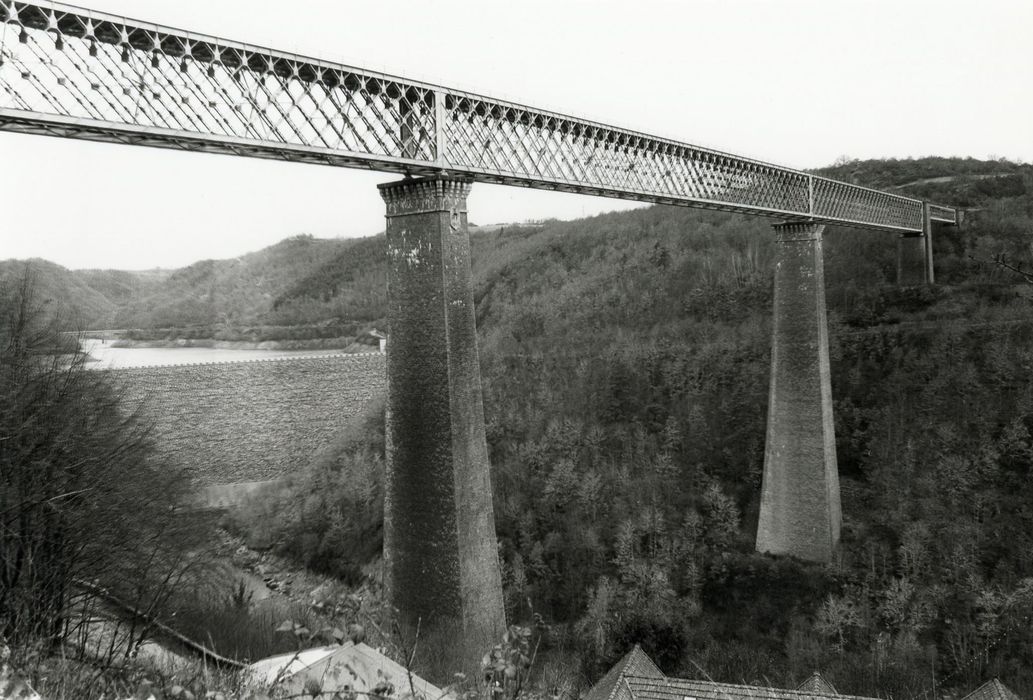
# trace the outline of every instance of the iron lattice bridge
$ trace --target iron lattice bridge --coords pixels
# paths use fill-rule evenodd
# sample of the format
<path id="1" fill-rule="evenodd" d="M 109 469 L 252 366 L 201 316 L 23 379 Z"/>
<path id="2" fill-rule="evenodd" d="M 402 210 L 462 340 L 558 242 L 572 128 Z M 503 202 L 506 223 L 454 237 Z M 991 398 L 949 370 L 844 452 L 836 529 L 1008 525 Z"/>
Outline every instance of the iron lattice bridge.
<path id="1" fill-rule="evenodd" d="M 480 181 L 706 208 L 920 234 L 926 220 L 957 224 L 956 210 L 750 159 L 475 94 L 84 9 L 60 3 L 0 0 L 0 129 L 24 133 L 276 159 L 422 175 L 450 173 Z"/>

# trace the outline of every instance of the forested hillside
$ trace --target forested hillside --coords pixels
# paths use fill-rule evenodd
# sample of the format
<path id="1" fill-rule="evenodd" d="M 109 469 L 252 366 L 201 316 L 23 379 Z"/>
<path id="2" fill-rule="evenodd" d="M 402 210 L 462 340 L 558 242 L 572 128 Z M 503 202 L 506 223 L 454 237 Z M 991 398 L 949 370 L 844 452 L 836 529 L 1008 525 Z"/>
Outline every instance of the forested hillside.
<path id="1" fill-rule="evenodd" d="M 38 259 L 21 261 L 15 260 L 0 261 L 0 284 L 12 286 L 29 270 L 37 290 L 37 298 L 48 307 L 48 311 L 61 323 L 70 329 L 90 327 L 102 327 L 114 314 L 116 304 L 87 280 L 54 263 Z"/>
<path id="2" fill-rule="evenodd" d="M 346 250 L 365 241 L 316 239 L 308 235 L 298 235 L 262 250 L 227 260 L 205 260 L 178 270 L 125 271 L 115 270 L 69 270 L 45 261 L 6 261 L 0 264 L 0 279 L 15 279 L 28 264 L 36 281 L 41 298 L 61 309 L 61 317 L 69 330 L 86 329 L 168 329 L 174 337 L 177 329 L 188 337 L 212 337 L 255 326 L 286 326 L 333 320 L 332 314 L 304 314 L 304 304 L 286 309 L 280 309 L 291 290 Z"/>
<path id="3" fill-rule="evenodd" d="M 316 239 L 303 235 L 289 238 L 271 247 L 230 260 L 206 260 L 173 272 L 146 294 L 135 297 L 119 308 L 114 320 L 115 328 L 170 328 L 183 327 L 230 328 L 263 323 L 275 299 L 299 279 L 309 274 L 343 249 L 352 245 L 350 241 Z"/>
<path id="4" fill-rule="evenodd" d="M 1033 168 L 1010 163 L 933 159 L 841 163 L 830 174 L 971 207 L 963 230 L 942 229 L 935 241 L 939 286 L 898 289 L 895 235 L 831 228 L 825 246 L 837 443 L 845 510 L 842 552 L 833 566 L 823 567 L 754 554 L 768 387 L 773 242 L 768 220 L 664 207 L 473 235 L 474 275 L 497 522 L 510 615 L 526 616 L 527 602 L 557 626 L 553 649 L 577 654 L 590 681 L 638 640 L 670 674 L 793 686 L 818 668 L 843 692 L 901 697 L 971 690 L 978 681 L 996 674 L 1021 694 L 1033 693 L 1033 288 L 1023 276 L 994 262 L 1030 266 L 1033 228 Z M 283 495 L 295 505 L 265 536 L 310 566 L 357 577 L 382 505 L 376 484 L 383 439 L 378 428 L 324 456 Z M 334 280 L 361 274 L 342 254 L 337 278 L 327 270 L 294 290 L 297 298 L 340 300 L 346 292 Z M 340 315 L 378 314 L 372 295 Z M 367 484 L 358 494 L 348 487 L 357 477 Z"/>
<path id="5" fill-rule="evenodd" d="M 939 230 L 934 241 L 938 286 L 901 289 L 895 285 L 897 240 L 890 234 L 831 228 L 825 242 L 833 394 L 844 510 L 843 548 L 834 566 L 824 567 L 754 554 L 768 390 L 773 240 L 768 220 L 660 206 L 575 221 L 473 232 L 472 245 L 485 406 L 507 601 L 513 620 L 527 616 L 528 602 L 556 627 L 550 654 L 575 654 L 590 681 L 637 640 L 669 674 L 793 686 L 818 668 L 844 693 L 905 697 L 972 690 L 978 681 L 997 675 L 1020 694 L 1033 695 L 1033 288 L 1028 274 L 1033 258 L 1033 166 L 997 161 L 926 159 L 840 163 L 825 174 L 969 208 L 964 228 Z M 300 236 L 236 261 L 207 261 L 142 284 L 143 297 L 132 297 L 125 284 L 77 275 L 90 309 L 118 326 L 223 328 L 244 324 L 382 323 L 386 307 L 383 238 L 326 242 Z M 348 438 L 295 478 L 286 500 L 262 517 L 263 540 L 310 565 L 355 580 L 378 547 L 383 436 L 375 416 L 367 432 Z"/>
<path id="6" fill-rule="evenodd" d="M 964 231 L 943 230 L 935 243 L 940 287 L 902 290 L 895 286 L 896 241 L 889 235 L 836 228 L 826 238 L 826 259 L 838 457 L 843 482 L 844 538 L 841 559 L 828 570 L 752 554 L 762 466 L 768 380 L 772 238 L 765 221 L 660 208 L 553 226 L 536 238 L 542 242 L 479 280 L 479 317 L 499 527 L 513 604 L 529 595 L 548 616 L 573 623 L 581 639 L 595 640 L 584 657 L 607 664 L 638 638 L 669 671 L 695 675 L 699 666 L 723 681 L 768 679 L 788 686 L 821 667 L 843 692 L 903 694 L 928 690 L 931 677 L 959 689 L 991 672 L 1030 692 L 1033 597 L 1033 442 L 1033 289 L 1023 278 L 992 263 L 996 255 L 1028 268 L 1033 252 L 1033 167 L 997 163 L 899 161 L 845 164 L 836 174 L 919 192 L 929 199 L 973 207 Z"/>

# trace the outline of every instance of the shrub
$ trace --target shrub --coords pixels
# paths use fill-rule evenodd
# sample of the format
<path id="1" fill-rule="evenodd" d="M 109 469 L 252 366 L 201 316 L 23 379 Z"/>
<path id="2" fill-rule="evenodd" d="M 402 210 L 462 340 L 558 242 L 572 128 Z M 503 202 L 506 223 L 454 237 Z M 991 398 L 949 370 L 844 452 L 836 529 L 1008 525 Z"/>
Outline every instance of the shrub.
<path id="1" fill-rule="evenodd" d="M 85 355 L 76 349 L 71 355 L 53 354 L 60 337 L 55 323 L 34 300 L 32 280 L 27 274 L 16 287 L 0 289 L 0 638 L 6 638 L 22 662 L 36 654 L 43 654 L 84 630 L 98 598 L 116 596 L 134 608 L 152 613 L 160 611 L 174 585 L 197 559 L 186 553 L 195 547 L 196 521 L 183 513 L 188 484 L 184 477 L 155 458 L 146 428 L 135 415 L 125 415 L 120 405 L 121 392 L 105 373 L 85 371 Z M 108 663 L 114 654 L 127 655 L 146 630 L 129 624 L 127 644 L 108 650 Z"/>
<path id="2" fill-rule="evenodd" d="M 384 405 L 377 401 L 327 448 L 315 456 L 310 464 L 297 475 L 291 475 L 280 487 L 260 493 L 238 512 L 229 514 L 227 525 L 251 544 L 271 548 L 280 554 L 317 572 L 337 577 L 350 584 L 359 584 L 365 577 L 363 568 L 381 555 L 383 538 L 384 440 Z"/>

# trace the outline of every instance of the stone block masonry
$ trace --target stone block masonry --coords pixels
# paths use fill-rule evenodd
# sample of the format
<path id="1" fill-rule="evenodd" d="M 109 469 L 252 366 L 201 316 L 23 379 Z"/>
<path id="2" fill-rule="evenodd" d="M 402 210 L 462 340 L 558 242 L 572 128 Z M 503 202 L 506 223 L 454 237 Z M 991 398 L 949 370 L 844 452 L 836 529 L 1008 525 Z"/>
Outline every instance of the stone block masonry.
<path id="1" fill-rule="evenodd" d="M 379 185 L 387 210 L 388 310 L 391 332 L 388 348 L 387 472 L 385 502 L 385 581 L 389 602 L 399 610 L 404 630 L 421 632 L 421 643 L 448 649 L 453 659 L 421 670 L 433 681 L 451 682 L 454 670 L 477 673 L 482 652 L 501 638 L 505 623 L 483 411 L 470 266 L 470 248 L 466 204 L 470 183 L 444 176 Z"/>
<path id="2" fill-rule="evenodd" d="M 841 506 L 834 436 L 822 250 L 823 225 L 799 223 L 777 226 L 771 377 L 763 483 L 757 539 L 757 551 L 790 555 L 809 561 L 830 562 L 838 546 L 841 523 Z"/>
<path id="3" fill-rule="evenodd" d="M 924 236 L 906 235 L 901 234 L 898 238 L 898 249 L 897 282 L 899 286 L 911 286 L 924 284 L 926 280 L 927 267 L 925 259 L 926 251 L 926 241 Z"/>
<path id="4" fill-rule="evenodd" d="M 301 468 L 358 414 L 386 392 L 386 372 L 384 355 L 374 353 L 238 362 L 117 369 L 108 370 L 124 388 L 128 410 L 140 409 L 153 424 L 158 451 L 188 469 L 199 486 L 253 482 L 280 478 Z"/>

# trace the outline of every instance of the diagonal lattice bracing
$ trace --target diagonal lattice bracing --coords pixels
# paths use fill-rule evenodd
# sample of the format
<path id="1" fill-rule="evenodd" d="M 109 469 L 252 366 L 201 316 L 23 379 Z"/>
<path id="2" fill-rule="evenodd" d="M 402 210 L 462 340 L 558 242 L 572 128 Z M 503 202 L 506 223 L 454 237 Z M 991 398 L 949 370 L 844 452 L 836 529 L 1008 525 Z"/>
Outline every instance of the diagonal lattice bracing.
<path id="1" fill-rule="evenodd" d="M 465 92 L 46 1 L 0 0 L 0 130 L 420 174 L 448 172 L 476 180 L 766 215 L 787 219 L 849 224 L 876 229 L 921 232 L 923 223 L 923 202 L 724 153 Z M 931 220 L 956 224 L 953 208 L 929 206 Z"/>
<path id="2" fill-rule="evenodd" d="M 7 129 L 95 139 L 372 167 L 382 158 L 386 170 L 405 170 L 400 161 L 432 162 L 436 159 L 434 96 L 429 88 L 383 76 L 191 34 L 62 5 L 0 1 L 0 109 Z"/>

